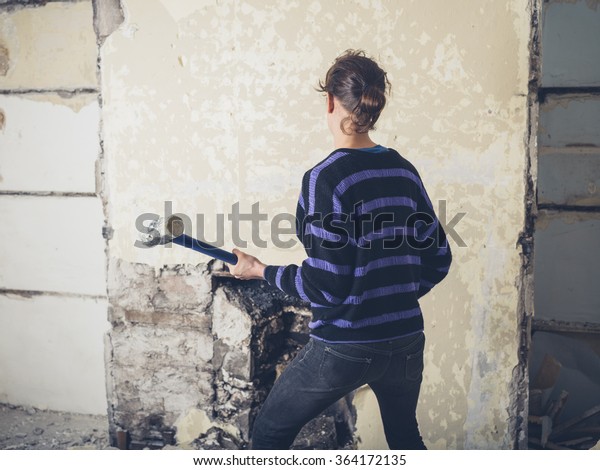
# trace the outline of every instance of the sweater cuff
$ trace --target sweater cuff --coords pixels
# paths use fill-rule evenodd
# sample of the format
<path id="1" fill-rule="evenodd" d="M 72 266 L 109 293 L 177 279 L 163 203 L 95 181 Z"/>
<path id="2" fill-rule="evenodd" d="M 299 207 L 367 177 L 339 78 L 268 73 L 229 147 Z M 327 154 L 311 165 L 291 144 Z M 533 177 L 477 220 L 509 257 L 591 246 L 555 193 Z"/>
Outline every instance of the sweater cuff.
<path id="1" fill-rule="evenodd" d="M 264 277 L 267 282 L 272 286 L 277 288 L 276 282 L 276 278 L 277 272 L 280 266 L 274 265 L 267 265 L 265 268 L 264 273 Z"/>

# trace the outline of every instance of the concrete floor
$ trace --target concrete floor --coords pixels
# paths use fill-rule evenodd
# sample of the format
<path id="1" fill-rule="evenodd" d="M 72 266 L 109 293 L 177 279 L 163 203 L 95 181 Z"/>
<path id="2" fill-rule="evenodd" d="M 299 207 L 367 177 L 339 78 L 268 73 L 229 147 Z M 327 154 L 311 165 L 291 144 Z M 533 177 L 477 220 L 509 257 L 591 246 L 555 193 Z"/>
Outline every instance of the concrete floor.
<path id="1" fill-rule="evenodd" d="M 105 416 L 68 413 L 40 410 L 33 408 L 23 408 L 4 404 L 0 404 L 0 449 L 6 450 L 15 449 L 109 449 L 108 432 L 108 422 Z"/>

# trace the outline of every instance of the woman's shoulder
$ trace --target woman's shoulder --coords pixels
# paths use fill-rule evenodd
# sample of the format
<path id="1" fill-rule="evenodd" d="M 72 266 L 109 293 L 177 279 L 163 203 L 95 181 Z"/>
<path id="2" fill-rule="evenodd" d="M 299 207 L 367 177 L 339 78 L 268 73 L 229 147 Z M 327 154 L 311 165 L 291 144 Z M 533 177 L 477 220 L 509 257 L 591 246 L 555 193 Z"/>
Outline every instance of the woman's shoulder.
<path id="1" fill-rule="evenodd" d="M 308 171 L 310 172 L 314 170 L 319 171 L 324 169 L 343 159 L 351 154 L 351 149 L 338 148 L 330 152 L 327 156 L 317 163 Z"/>
<path id="2" fill-rule="evenodd" d="M 419 174 L 416 168 L 412 163 L 412 162 L 402 155 L 396 150 L 394 149 L 390 149 L 396 159 L 399 163 L 400 164 L 408 169 L 417 175 L 419 175 Z"/>
<path id="3" fill-rule="evenodd" d="M 395 149 L 391 147 L 378 146 L 378 148 L 366 149 L 342 148 L 338 148 L 334 150 L 304 173 L 303 180 L 303 184 L 315 184 L 317 180 L 321 181 L 330 179 L 335 180 L 349 176 L 354 173 L 366 170 L 384 170 L 394 168 L 400 168 L 411 172 L 420 180 L 420 176 L 415 166 Z"/>
<path id="4" fill-rule="evenodd" d="M 395 148 L 380 145 L 367 149 L 347 149 L 352 153 L 367 157 L 372 156 L 372 159 L 361 159 L 368 166 L 371 164 L 378 167 L 403 168 L 412 172 L 419 176 L 418 172 L 413 164 L 397 150 Z"/>
<path id="5" fill-rule="evenodd" d="M 320 179 L 336 171 L 336 169 L 345 166 L 345 159 L 351 154 L 350 149 L 335 149 L 324 158 L 305 171 L 303 181 L 307 182 L 311 180 L 315 180 L 320 177 Z"/>

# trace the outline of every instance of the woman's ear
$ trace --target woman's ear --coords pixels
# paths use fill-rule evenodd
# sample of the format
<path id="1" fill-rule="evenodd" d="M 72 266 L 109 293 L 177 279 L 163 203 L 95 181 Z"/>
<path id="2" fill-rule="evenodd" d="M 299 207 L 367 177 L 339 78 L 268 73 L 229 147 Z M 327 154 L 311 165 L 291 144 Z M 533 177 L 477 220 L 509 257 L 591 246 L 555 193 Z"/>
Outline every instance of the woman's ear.
<path id="1" fill-rule="evenodd" d="M 327 93 L 327 111 L 329 114 L 333 113 L 335 107 L 334 102 L 334 97 L 331 93 Z"/>

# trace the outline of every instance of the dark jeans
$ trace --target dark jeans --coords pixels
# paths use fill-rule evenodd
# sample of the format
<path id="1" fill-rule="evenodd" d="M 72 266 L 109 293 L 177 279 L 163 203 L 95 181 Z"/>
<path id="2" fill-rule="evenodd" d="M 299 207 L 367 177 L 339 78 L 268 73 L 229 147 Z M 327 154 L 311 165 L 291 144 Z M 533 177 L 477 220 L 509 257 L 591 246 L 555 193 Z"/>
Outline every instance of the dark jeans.
<path id="1" fill-rule="evenodd" d="M 254 423 L 252 439 L 252 449 L 288 449 L 303 426 L 336 401 L 362 385 L 368 384 L 377 397 L 389 449 L 425 449 L 418 427 L 415 413 L 422 378 L 423 364 L 424 333 L 418 333 L 408 337 L 373 343 L 334 344 L 312 339 L 307 344 L 297 355 L 275 383 Z"/>

